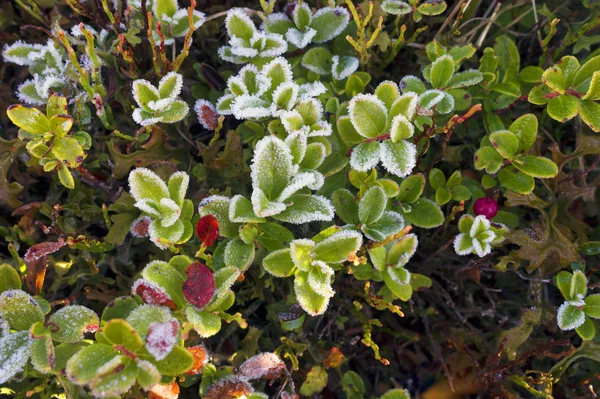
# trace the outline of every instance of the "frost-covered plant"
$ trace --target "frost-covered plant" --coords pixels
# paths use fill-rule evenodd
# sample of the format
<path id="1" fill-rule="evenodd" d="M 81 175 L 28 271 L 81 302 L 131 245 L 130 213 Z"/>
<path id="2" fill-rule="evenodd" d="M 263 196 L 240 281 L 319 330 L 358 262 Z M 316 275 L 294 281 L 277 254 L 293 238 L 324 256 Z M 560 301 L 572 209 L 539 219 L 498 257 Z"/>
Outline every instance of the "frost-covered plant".
<path id="1" fill-rule="evenodd" d="M 275 117 L 283 112 L 290 110 L 301 100 L 320 95 L 326 91 L 325 87 L 320 83 L 307 83 L 300 85 L 294 82 L 291 66 L 284 58 L 278 57 L 265 65 L 259 70 L 255 65 L 248 65 L 242 68 L 237 75 L 228 78 L 226 93 L 218 101 L 216 107 L 219 113 L 225 115 L 233 115 L 238 119 L 258 120 L 270 117 Z"/>
<path id="2" fill-rule="evenodd" d="M 295 4 L 291 13 L 291 19 L 284 13 L 273 13 L 268 16 L 265 22 L 265 28 L 267 32 L 279 34 L 285 37 L 290 44 L 297 48 L 304 48 L 311 43 L 325 43 L 335 38 L 345 29 L 349 22 L 350 17 L 348 12 L 345 8 L 339 7 L 324 7 L 319 9 L 313 13 L 308 4 L 302 1 L 301 3 Z"/>
<path id="3" fill-rule="evenodd" d="M 332 132 L 331 124 L 323 119 L 323 107 L 320 101 L 314 98 L 309 97 L 298 102 L 292 110 L 286 111 L 281 114 L 281 121 L 285 129 L 289 135 L 295 135 L 299 134 L 307 138 L 311 137 L 330 136 Z"/>
<path id="4" fill-rule="evenodd" d="M 407 140 L 414 135 L 414 126 L 412 120 L 416 114 L 418 97 L 413 93 L 401 95 L 396 84 L 392 82 L 383 82 L 377 88 L 374 94 L 361 94 L 353 97 L 348 106 L 349 117 L 338 118 L 338 131 L 348 139 L 361 144 L 353 148 L 350 160 L 350 166 L 355 170 L 365 172 L 373 168 L 380 162 L 387 171 L 397 176 L 403 177 L 410 174 L 416 163 L 416 146 Z"/>
<path id="5" fill-rule="evenodd" d="M 188 12 L 188 8 L 179 8 L 176 0 L 152 0 L 147 8 L 152 11 L 156 19 L 153 19 L 154 27 L 154 39 L 158 46 L 161 42 L 161 37 L 156 30 L 160 21 L 160 30 L 164 38 L 163 44 L 168 45 L 172 44 L 176 38 L 185 36 L 190 27 Z M 193 22 L 196 29 L 203 25 L 206 19 L 204 13 L 194 9 L 192 15 Z"/>
<path id="6" fill-rule="evenodd" d="M 235 319 L 240 315 L 230 315 L 224 312 L 234 304 L 235 296 L 231 288 L 241 274 L 240 270 L 234 266 L 223 267 L 214 273 L 205 265 L 194 261 L 186 255 L 173 256 L 168 263 L 163 261 L 152 261 L 142 271 L 141 278 L 135 281 L 131 289 L 132 295 L 138 295 L 146 303 L 151 305 L 167 307 L 176 311 L 182 310 L 187 320 L 201 337 L 210 337 L 220 332 L 222 319 L 229 322 Z"/>
<path id="7" fill-rule="evenodd" d="M 554 278 L 554 283 L 559 289 L 565 300 L 565 301 L 558 309 L 557 317 L 558 325 L 561 330 L 571 330 L 575 329 L 578 335 L 585 340 L 592 340 L 595 336 L 596 330 L 595 325 L 592 319 L 596 319 L 600 318 L 600 294 L 595 294 L 587 296 L 588 285 L 588 281 L 584 273 L 579 270 L 574 270 L 573 274 L 567 271 L 560 271 Z"/>
<path id="8" fill-rule="evenodd" d="M 133 83 L 133 97 L 139 107 L 135 109 L 132 115 L 135 122 L 143 126 L 152 125 L 158 123 L 174 123 L 180 121 L 187 116 L 189 109 L 188 105 L 178 97 L 181 91 L 183 83 L 183 79 L 182 75 L 175 72 L 171 72 L 162 77 L 157 88 L 146 80 L 142 79 L 135 80 Z"/>
<path id="9" fill-rule="evenodd" d="M 234 63 L 241 64 L 252 61 L 257 61 L 276 57 L 286 52 L 288 47 L 286 41 L 282 35 L 274 33 L 265 32 L 258 30 L 248 15 L 241 9 L 237 8 L 233 8 L 228 11 L 225 24 L 229 37 L 229 46 L 222 46 L 219 50 L 219 55 L 223 60 Z"/>
<path id="10" fill-rule="evenodd" d="M 55 94 L 49 98 L 46 108 L 46 115 L 35 108 L 22 105 L 13 105 L 6 110 L 9 118 L 19 129 L 19 139 L 26 142 L 27 151 L 40 166 L 47 172 L 56 170 L 61 184 L 70 189 L 74 188 L 74 181 L 70 169 L 79 167 L 87 155 L 86 151 L 91 148 L 92 140 L 89 134 L 83 131 L 70 132 L 74 121 L 73 117 L 69 115 L 66 98 Z"/>
<path id="11" fill-rule="evenodd" d="M 408 0 L 408 2 L 397 0 L 384 0 L 381 5 L 381 8 L 386 12 L 393 15 L 405 15 L 411 13 L 415 22 L 419 22 L 422 18 L 423 15 L 428 16 L 438 15 L 442 13 L 446 10 L 447 6 L 446 2 L 442 0 Z"/>
<path id="12" fill-rule="evenodd" d="M 488 219 L 481 215 L 474 217 L 468 214 L 464 214 L 459 220 L 458 227 L 460 232 L 456 237 L 454 241 L 454 248 L 457 254 L 462 256 L 466 255 L 475 254 L 481 257 L 491 253 L 492 245 L 500 244 L 504 240 L 504 236 L 509 230 L 503 225 L 494 226 Z"/>
<path id="13" fill-rule="evenodd" d="M 279 278 L 294 276 L 294 290 L 298 303 L 307 313 L 314 316 L 322 314 L 327 310 L 330 299 L 335 293 L 331 285 L 335 274 L 335 269 L 338 269 L 340 264 L 346 261 L 358 251 L 362 244 L 362 234 L 353 230 L 343 230 L 328 236 L 318 235 L 311 239 L 300 239 L 292 241 L 289 248 L 272 252 L 263 259 L 263 266 L 265 270 L 274 276 Z"/>
<path id="14" fill-rule="evenodd" d="M 189 240 L 193 233 L 193 227 L 190 221 L 194 212 L 193 202 L 185 198 L 189 183 L 189 175 L 184 172 L 176 172 L 171 175 L 167 183 L 154 172 L 146 168 L 137 168 L 129 174 L 130 195 L 135 199 L 135 207 L 142 211 L 143 217 L 149 217 L 150 221 L 147 230 L 150 240 L 160 248 L 164 249 L 170 246 L 184 243 Z"/>
<path id="15" fill-rule="evenodd" d="M 542 75 L 542 83 L 531 90 L 528 96 L 529 102 L 540 105 L 546 104 L 546 111 L 551 118 L 563 123 L 578 115 L 593 131 L 600 132 L 600 104 L 596 101 L 600 100 L 600 56 L 595 56 L 582 65 L 574 56 L 564 56 L 555 65 L 545 70 Z"/>
<path id="16" fill-rule="evenodd" d="M 485 170 L 489 173 L 498 173 L 498 178 L 503 187 L 511 191 L 523 194 L 527 194 L 534 190 L 535 184 L 534 178 L 552 178 L 558 175 L 558 167 L 551 159 L 544 157 L 529 154 L 537 138 L 538 122 L 536 116 L 532 114 L 524 114 L 511 124 L 507 130 L 498 130 L 485 137 L 481 142 L 481 147 L 475 154 L 474 165 L 477 170 Z M 502 127 L 501 122 L 498 127 Z"/>
<path id="17" fill-rule="evenodd" d="M 25 81 L 19 85 L 16 93 L 20 101 L 33 105 L 42 105 L 47 103 L 52 91 L 59 92 L 67 83 L 65 76 L 65 70 L 69 64 L 64 49 L 56 44 L 53 40 L 49 39 L 45 45 L 39 44 L 30 44 L 18 41 L 11 45 L 5 47 L 2 53 L 2 56 L 6 62 L 11 62 L 23 66 L 27 66 L 33 78 Z"/>
<path id="18" fill-rule="evenodd" d="M 302 58 L 302 66 L 310 71 L 319 75 L 331 75 L 335 81 L 340 81 L 347 78 L 358 69 L 360 63 L 358 58 L 351 55 L 334 55 L 327 49 L 323 47 L 316 47 L 307 51 Z"/>

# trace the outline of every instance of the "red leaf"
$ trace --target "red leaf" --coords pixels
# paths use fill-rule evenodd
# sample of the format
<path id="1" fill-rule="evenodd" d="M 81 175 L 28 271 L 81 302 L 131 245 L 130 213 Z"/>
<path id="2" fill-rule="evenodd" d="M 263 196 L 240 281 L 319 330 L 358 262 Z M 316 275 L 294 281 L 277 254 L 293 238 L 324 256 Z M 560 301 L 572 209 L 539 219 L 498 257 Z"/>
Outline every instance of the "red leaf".
<path id="1" fill-rule="evenodd" d="M 219 228 L 217 219 L 213 215 L 208 215 L 201 218 L 198 222 L 196 226 L 196 233 L 203 244 L 203 246 L 208 247 L 212 246 L 215 240 L 219 234 Z"/>
<path id="2" fill-rule="evenodd" d="M 151 355 L 158 361 L 163 360 L 172 350 L 175 345 L 176 345 L 180 330 L 179 322 L 173 318 L 172 320 L 162 323 L 155 322 L 150 324 L 149 327 L 146 339 L 146 348 Z"/>
<path id="3" fill-rule="evenodd" d="M 190 375 L 195 375 L 201 373 L 208 360 L 208 356 L 205 348 L 202 344 L 197 346 L 190 347 L 186 348 L 192 353 L 194 359 L 194 363 L 192 368 L 186 373 Z"/>
<path id="4" fill-rule="evenodd" d="M 145 303 L 155 305 L 159 305 L 166 306 L 173 310 L 177 309 L 176 303 L 172 300 L 168 294 L 161 290 L 159 286 L 148 281 L 141 279 L 137 279 L 134 283 L 132 287 L 132 293 L 140 296 Z"/>
<path id="5" fill-rule="evenodd" d="M 47 255 L 51 254 L 56 252 L 66 245 L 66 241 L 62 238 L 59 238 L 57 242 L 44 242 L 35 244 L 28 249 L 24 256 L 24 259 L 27 265 L 27 271 L 26 282 L 29 290 L 39 295 L 41 293 L 45 278 L 47 263 Z"/>
<path id="6" fill-rule="evenodd" d="M 210 269 L 205 265 L 196 262 L 190 265 L 186 270 L 187 279 L 183 285 L 183 292 L 186 299 L 196 307 L 201 308 L 207 304 L 211 299 L 215 290 L 214 278 Z"/>
<path id="7" fill-rule="evenodd" d="M 195 104 L 195 111 L 198 117 L 199 121 L 205 129 L 210 130 L 215 130 L 218 126 L 218 114 L 213 104 L 203 99 L 198 99 Z"/>
<path id="8" fill-rule="evenodd" d="M 143 216 L 134 220 L 130 228 L 130 231 L 133 236 L 139 238 L 143 238 L 148 237 L 149 233 L 148 234 L 149 227 L 151 220 L 151 218 L 147 216 Z"/>

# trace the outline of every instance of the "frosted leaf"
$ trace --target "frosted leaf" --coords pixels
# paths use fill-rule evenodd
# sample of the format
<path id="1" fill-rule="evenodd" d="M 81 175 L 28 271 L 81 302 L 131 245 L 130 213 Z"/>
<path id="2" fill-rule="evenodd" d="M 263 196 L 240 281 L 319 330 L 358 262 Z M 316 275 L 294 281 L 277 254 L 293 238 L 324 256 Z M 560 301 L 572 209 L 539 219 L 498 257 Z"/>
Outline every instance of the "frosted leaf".
<path id="1" fill-rule="evenodd" d="M 483 257 L 488 254 L 491 253 L 491 245 L 488 243 L 484 243 L 479 240 L 473 237 L 472 241 L 473 249 L 476 254 L 480 257 Z"/>
<path id="2" fill-rule="evenodd" d="M 235 96 L 231 94 L 226 94 L 219 98 L 218 102 L 217 100 L 216 108 L 220 115 L 232 115 L 233 113 L 231 109 L 231 105 L 233 101 L 235 98 Z"/>
<path id="3" fill-rule="evenodd" d="M 337 232 L 324 240 L 319 242 L 311 251 L 311 255 L 315 259 L 323 261 L 327 263 L 338 263 L 346 261 L 348 257 L 357 252 L 361 248 L 363 237 L 360 232 L 353 230 L 342 230 Z"/>
<path id="4" fill-rule="evenodd" d="M 335 273 L 333 269 L 324 262 L 316 260 L 312 262 L 312 266 L 313 266 L 309 272 L 307 280 L 313 290 L 320 295 L 329 298 L 333 297 L 335 293 L 331 286 L 332 277 L 333 277 Z"/>
<path id="5" fill-rule="evenodd" d="M 480 215 L 476 217 L 475 217 L 472 225 L 470 229 L 469 234 L 471 237 L 476 237 L 481 233 L 486 231 L 490 229 L 490 222 L 485 216 L 481 215 Z"/>
<path id="6" fill-rule="evenodd" d="M 32 297 L 24 291 L 17 289 L 10 289 L 0 293 L 0 317 L 8 322 L 13 330 L 28 330 L 35 322 L 44 322 L 44 313 L 38 302 Z"/>
<path id="7" fill-rule="evenodd" d="M 283 34 L 286 33 L 282 30 L 276 28 L 282 27 L 286 28 L 293 26 L 291 21 L 289 17 L 285 13 L 281 12 L 275 12 L 268 15 L 265 23 L 261 24 L 261 29 L 270 32 Z"/>
<path id="8" fill-rule="evenodd" d="M 20 84 L 17 88 L 16 94 L 19 100 L 24 103 L 37 106 L 45 104 L 45 100 L 37 93 L 36 84 L 35 80 L 27 80 Z"/>
<path id="9" fill-rule="evenodd" d="M 260 56 L 264 58 L 276 57 L 286 52 L 288 47 L 287 43 L 282 35 L 271 33 L 265 33 L 265 40 L 266 38 L 264 50 L 260 52 Z"/>
<path id="10" fill-rule="evenodd" d="M 390 257 L 393 254 L 395 249 L 402 250 L 403 253 L 401 258 L 396 265 L 401 266 L 406 264 L 415 253 L 418 246 L 418 237 L 414 233 L 410 233 L 401 238 L 390 250 Z M 407 247 L 404 245 L 409 243 L 411 244 L 406 252 Z"/>
<path id="11" fill-rule="evenodd" d="M 248 15 L 240 8 L 233 8 L 228 11 L 225 23 L 228 34 L 233 37 L 237 37 L 247 41 L 251 40 L 250 39 L 256 31 L 254 24 Z"/>
<path id="12" fill-rule="evenodd" d="M 137 307 L 127 316 L 126 320 L 140 335 L 144 339 L 145 339 L 149 329 L 150 324 L 155 323 L 164 323 L 169 321 L 173 318 L 170 311 L 167 307 L 144 304 Z"/>
<path id="13" fill-rule="evenodd" d="M 156 386 L 160 381 L 161 375 L 160 373 L 154 364 L 146 360 L 139 359 L 136 359 L 136 364 L 138 368 L 138 375 L 137 380 L 141 387 L 146 390 L 149 390 Z"/>
<path id="14" fill-rule="evenodd" d="M 308 134 L 309 137 L 323 137 L 330 136 L 332 132 L 332 127 L 330 123 L 325 121 L 321 121 L 316 124 L 312 125 Z"/>
<path id="15" fill-rule="evenodd" d="M 148 237 L 148 231 L 149 225 L 151 221 L 151 218 L 147 216 L 140 216 L 133 221 L 130 227 L 130 232 L 134 237 L 139 238 L 144 238 Z"/>
<path id="16" fill-rule="evenodd" d="M 324 7 L 317 10 L 313 16 L 311 27 L 317 30 L 319 33 L 314 40 L 315 43 L 324 43 L 336 37 L 346 29 L 350 20 L 350 13 L 343 7 L 338 6 L 333 8 L 329 7 Z M 334 21 L 327 17 L 327 14 L 333 14 L 333 16 L 336 20 Z"/>
<path id="17" fill-rule="evenodd" d="M 275 114 L 276 109 L 272 104 L 259 97 L 251 95 L 243 95 L 236 98 L 232 103 L 231 110 L 236 119 L 243 120 L 247 119 L 254 120 L 269 117 Z"/>
<path id="18" fill-rule="evenodd" d="M 310 43 L 317 33 L 317 31 L 311 28 L 304 32 L 297 30 L 299 29 L 292 28 L 287 31 L 285 36 L 289 43 L 300 49 L 305 47 Z"/>
<path id="19" fill-rule="evenodd" d="M 439 90 L 432 89 L 426 91 L 419 95 L 419 109 L 430 110 L 444 99 L 444 93 Z"/>
<path id="20" fill-rule="evenodd" d="M 390 117 L 394 117 L 399 114 L 401 114 L 406 117 L 409 121 L 413 119 L 417 109 L 418 101 L 418 96 L 414 93 L 405 93 L 400 96 L 395 100 L 390 109 Z"/>
<path id="21" fill-rule="evenodd" d="M 130 190 L 130 194 L 138 201 L 145 199 L 151 199 L 155 201 L 155 203 L 159 203 L 162 198 L 167 198 L 169 195 L 167 184 L 156 173 L 149 169 L 145 168 L 136 168 L 129 175 L 128 179 Z"/>
<path id="22" fill-rule="evenodd" d="M 414 127 L 406 117 L 402 114 L 398 114 L 393 118 L 390 130 L 391 141 L 395 142 L 412 137 L 414 133 Z"/>
<path id="23" fill-rule="evenodd" d="M 194 110 L 197 116 L 199 121 L 204 128 L 208 130 L 215 130 L 218 126 L 218 114 L 216 109 L 214 105 L 210 102 L 206 100 L 202 99 L 198 99 L 194 106 Z"/>
<path id="24" fill-rule="evenodd" d="M 160 99 L 155 101 L 153 100 L 148 102 L 148 106 L 152 111 L 159 112 L 167 110 L 175 101 L 177 99 L 172 97 L 168 97 L 166 98 Z"/>
<path id="25" fill-rule="evenodd" d="M 239 367 L 238 374 L 242 377 L 251 380 L 264 378 L 267 379 L 273 379 L 278 377 L 285 370 L 286 366 L 279 356 L 273 353 L 265 352 L 256 355 L 248 359 Z"/>
<path id="26" fill-rule="evenodd" d="M 170 198 L 174 200 L 176 204 L 183 204 L 187 190 L 189 186 L 189 175 L 185 172 L 179 171 L 174 173 L 170 176 L 167 184 L 169 192 Z"/>
<path id="27" fill-rule="evenodd" d="M 156 219 L 151 222 L 149 228 L 149 232 L 150 240 L 157 246 L 162 249 L 166 249 L 168 247 L 168 243 L 177 243 L 183 235 L 184 231 L 184 223 L 180 220 L 176 220 L 174 224 L 170 226 L 163 226 L 160 219 Z"/>
<path id="28" fill-rule="evenodd" d="M 426 90 L 424 83 L 417 77 L 413 75 L 408 75 L 401 79 L 399 86 L 403 93 L 407 93 L 412 92 L 418 95 L 422 93 Z"/>
<path id="29" fill-rule="evenodd" d="M 309 26 L 312 20 L 312 12 L 310 8 L 307 4 L 302 2 L 296 4 L 292 11 L 292 16 L 294 23 L 298 29 L 303 30 Z"/>
<path id="30" fill-rule="evenodd" d="M 280 202 L 284 202 L 291 196 L 301 189 L 315 183 L 315 175 L 311 173 L 302 172 L 295 175 L 279 196 L 276 201 Z"/>
<path id="31" fill-rule="evenodd" d="M 300 132 L 293 132 L 288 135 L 285 140 L 286 145 L 289 147 L 293 157 L 293 163 L 297 164 L 301 162 L 305 155 L 307 146 L 307 136 Z"/>
<path id="32" fill-rule="evenodd" d="M 83 36 L 83 33 L 81 29 L 81 25 L 83 25 L 83 28 L 94 35 L 97 35 L 98 33 L 94 28 L 89 25 L 85 24 L 75 24 L 71 29 L 71 35 L 78 37 Z"/>
<path id="33" fill-rule="evenodd" d="M 147 333 L 145 346 L 149 353 L 158 361 L 163 360 L 172 350 L 178 341 L 180 330 L 180 326 L 178 320 L 174 318 L 169 321 L 164 323 L 154 322 L 149 325 L 148 333 Z"/>
<path id="34" fill-rule="evenodd" d="M 298 99 L 299 91 L 299 87 L 296 83 L 289 81 L 291 82 L 284 82 L 277 87 L 273 93 L 273 101 L 276 106 L 280 109 L 285 110 L 290 110 L 296 103 Z"/>
<path id="35" fill-rule="evenodd" d="M 48 321 L 49 328 L 52 332 L 52 338 L 56 341 L 63 343 L 75 343 L 80 341 L 84 338 L 84 334 L 97 331 L 99 327 L 99 319 L 95 312 L 83 306 L 77 305 L 71 305 L 60 309 L 51 316 Z"/>
<path id="36" fill-rule="evenodd" d="M 160 99 L 160 97 L 158 89 L 148 81 L 144 79 L 138 79 L 133 82 L 132 87 L 132 93 L 135 100 L 139 107 L 144 108 L 148 107 L 148 102 Z"/>
<path id="37" fill-rule="evenodd" d="M 157 217 L 160 216 L 160 209 L 157 203 L 152 199 L 142 199 L 133 204 L 135 205 L 134 206 L 143 212 L 149 215 Z"/>
<path id="38" fill-rule="evenodd" d="M 165 227 L 169 227 L 173 225 L 179 218 L 181 211 L 179 207 L 176 202 L 169 198 L 162 198 L 160 202 L 161 213 L 160 217 L 160 221 L 161 225 Z"/>
<path id="39" fill-rule="evenodd" d="M 276 200 L 288 184 L 292 173 L 293 158 L 289 148 L 284 141 L 274 136 L 266 136 L 257 143 L 255 148 L 253 161 L 251 165 L 251 177 L 254 190 L 260 189 L 268 199 Z"/>
<path id="40" fill-rule="evenodd" d="M 395 267 L 388 267 L 387 271 L 392 280 L 397 283 L 401 285 L 405 285 L 410 283 L 411 277 L 411 273 L 403 267 L 393 266 Z"/>
<path id="41" fill-rule="evenodd" d="M 585 321 L 585 313 L 581 310 L 576 307 L 571 305 L 567 301 L 559 307 L 557 314 L 558 327 L 563 331 L 572 330 L 577 328 L 581 326 Z"/>
<path id="42" fill-rule="evenodd" d="M 343 80 L 347 78 L 358 69 L 360 64 L 358 58 L 351 56 L 342 56 L 334 55 L 332 58 L 332 72 L 334 80 Z"/>
<path id="43" fill-rule="evenodd" d="M 263 222 L 266 220 L 255 215 L 252 207 L 252 203 L 245 197 L 241 195 L 235 195 L 231 200 L 228 213 L 229 218 L 232 222 L 239 223 L 246 223 L 251 222 L 258 223 Z"/>
<path id="44" fill-rule="evenodd" d="M 355 170 L 362 172 L 367 172 L 376 166 L 380 161 L 380 143 L 376 141 L 372 141 L 374 142 L 362 143 L 353 149 L 350 159 L 350 166 Z"/>
<path id="45" fill-rule="evenodd" d="M 311 97 L 317 97 L 327 92 L 327 88 L 319 81 L 309 83 L 305 83 L 300 85 L 299 94 L 300 100 L 302 100 Z"/>
<path id="46" fill-rule="evenodd" d="M 308 273 L 304 272 L 297 273 L 294 282 L 294 291 L 299 304 L 306 313 L 312 316 L 317 316 L 325 313 L 331 298 L 320 295 L 313 290 L 307 280 Z"/>
<path id="47" fill-rule="evenodd" d="M 238 398 L 242 398 L 254 392 L 254 388 L 243 378 L 235 376 L 229 376 L 219 380 L 212 385 L 208 391 L 203 397 L 203 399 L 220 399 L 236 397 Z"/>
<path id="48" fill-rule="evenodd" d="M 256 215 L 262 217 L 266 217 L 276 215 L 282 212 L 286 209 L 286 205 L 280 202 L 271 201 L 267 198 L 262 190 L 258 188 L 254 188 L 253 192 L 251 196 L 251 201 L 253 205 L 253 210 Z"/>
<path id="49" fill-rule="evenodd" d="M 304 271 L 309 271 L 312 266 L 312 261 L 310 251 L 316 244 L 315 242 L 309 239 L 296 239 L 291 242 L 290 247 L 290 255 L 295 266 Z"/>
<path id="50" fill-rule="evenodd" d="M 333 206 L 329 200 L 322 196 L 306 194 L 295 194 L 287 200 L 289 204 L 285 210 L 275 216 L 274 218 L 281 221 L 294 224 L 303 224 L 315 221 L 329 221 L 333 220 L 334 214 L 334 210 Z"/>
<path id="51" fill-rule="evenodd" d="M 142 114 L 145 112 L 140 108 L 138 108 L 133 111 L 132 116 L 132 117 L 134 121 L 142 126 L 148 126 L 153 125 L 162 121 L 164 119 L 161 117 L 151 117 L 150 114 L 146 113 L 146 115 Z"/>
<path id="52" fill-rule="evenodd" d="M 168 293 L 160 286 L 158 284 L 148 280 L 142 279 L 138 279 L 132 284 L 131 295 L 139 295 L 144 303 L 152 305 L 166 306 L 174 310 L 177 306 Z"/>
<path id="53" fill-rule="evenodd" d="M 393 144 L 391 141 L 386 141 L 381 144 L 381 151 L 380 155 L 383 167 L 389 172 L 400 177 L 404 177 L 410 174 L 416 164 L 416 157 L 417 153 L 415 144 L 403 140 Z"/>
<path id="54" fill-rule="evenodd" d="M 245 58 L 243 57 L 234 55 L 232 51 L 232 47 L 230 46 L 223 46 L 218 49 L 218 54 L 221 59 L 225 61 L 234 63 L 239 64 L 245 63 Z"/>
<path id="55" fill-rule="evenodd" d="M 10 332 L 10 327 L 9 323 L 5 320 L 1 318 L 0 319 L 0 337 L 1 337 Z"/>
<path id="56" fill-rule="evenodd" d="M 313 183 L 307 185 L 308 188 L 315 191 L 320 189 L 324 184 L 324 178 L 323 174 L 315 170 L 305 170 L 305 171 L 301 173 L 307 173 L 312 174 L 314 178 Z M 314 144 L 318 144 L 322 146 L 322 144 L 320 143 L 311 143 Z"/>
<path id="57" fill-rule="evenodd" d="M 284 112 L 281 116 L 281 121 L 283 125 L 287 132 L 291 134 L 291 133 L 300 132 L 300 130 L 303 126 L 304 121 L 302 115 L 295 109 L 290 111 Z M 307 130 L 309 129 L 304 129 Z"/>
<path id="58" fill-rule="evenodd" d="M 468 235 L 464 233 L 460 233 L 455 239 L 453 244 L 456 253 L 461 256 L 470 255 L 473 251 L 473 242 Z"/>
<path id="59" fill-rule="evenodd" d="M 65 84 L 65 80 L 62 78 L 54 75 L 50 75 L 44 76 L 36 75 L 34 78 L 37 93 L 41 98 L 46 99 L 49 97 L 50 90 L 53 88 L 60 88 Z"/>
<path id="60" fill-rule="evenodd" d="M 387 117 L 388 111 L 385 105 L 379 98 L 372 94 L 358 94 L 351 99 L 348 108 L 350 119 L 357 132 L 364 137 L 369 138 L 374 138 L 383 132 L 387 124 Z"/>
<path id="61" fill-rule="evenodd" d="M 293 75 L 292 68 L 290 64 L 285 58 L 281 57 L 277 57 L 262 67 L 261 74 L 268 78 L 273 84 L 273 88 L 277 88 L 281 84 L 285 82 L 293 82 Z"/>
<path id="62" fill-rule="evenodd" d="M 0 339 L 0 384 L 4 384 L 16 374 L 23 370 L 29 358 L 31 351 L 31 344 L 32 342 L 29 337 L 28 331 L 20 331 L 15 333 L 1 336 Z"/>
<path id="63" fill-rule="evenodd" d="M 14 43 L 10 45 L 5 45 L 4 50 L 3 48 L 2 56 L 5 62 L 10 62 L 18 65 L 25 66 L 30 66 L 35 62 L 35 58 L 31 56 L 35 54 L 37 55 L 41 52 L 44 46 L 39 44 L 29 44 L 19 40 Z"/>
<path id="64" fill-rule="evenodd" d="M 234 95 L 239 96 L 243 94 L 254 94 L 255 91 L 256 79 L 259 72 L 256 66 L 250 64 L 245 66 L 239 71 L 238 75 L 230 77 L 227 82 L 228 88 Z"/>

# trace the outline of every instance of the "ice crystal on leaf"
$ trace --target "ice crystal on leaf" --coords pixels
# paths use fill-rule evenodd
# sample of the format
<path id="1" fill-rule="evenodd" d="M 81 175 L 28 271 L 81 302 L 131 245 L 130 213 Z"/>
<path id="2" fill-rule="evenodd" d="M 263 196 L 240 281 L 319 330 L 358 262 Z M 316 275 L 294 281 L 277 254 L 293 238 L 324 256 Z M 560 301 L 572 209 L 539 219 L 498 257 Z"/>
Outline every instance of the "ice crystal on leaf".
<path id="1" fill-rule="evenodd" d="M 180 121 L 187 116 L 189 109 L 188 104 L 178 98 L 183 84 L 183 76 L 175 72 L 169 72 L 160 80 L 158 88 L 154 86 L 146 80 L 142 79 L 135 80 L 133 83 L 133 97 L 139 107 L 135 109 L 132 115 L 135 122 L 143 126 L 155 124 L 160 122 L 165 123 L 174 123 Z"/>
<path id="2" fill-rule="evenodd" d="M 284 363 L 279 356 L 273 353 L 267 352 L 265 353 L 261 353 L 246 360 L 239 368 L 239 375 L 250 380 L 265 378 L 266 379 L 274 379 L 280 376 L 286 367 Z"/>
<path id="3" fill-rule="evenodd" d="M 173 318 L 172 320 L 162 323 L 155 322 L 150 324 L 146 338 L 145 346 L 149 353 L 158 361 L 163 360 L 172 350 L 177 343 L 179 338 L 180 326 L 178 321 Z"/>
<path id="4" fill-rule="evenodd" d="M 454 249 L 458 255 L 478 254 L 479 258 L 491 253 L 492 244 L 496 243 L 497 233 L 493 230 L 489 220 L 483 216 L 474 217 L 470 215 L 463 215 L 459 221 L 459 229 L 461 233 L 457 236 L 454 242 Z"/>

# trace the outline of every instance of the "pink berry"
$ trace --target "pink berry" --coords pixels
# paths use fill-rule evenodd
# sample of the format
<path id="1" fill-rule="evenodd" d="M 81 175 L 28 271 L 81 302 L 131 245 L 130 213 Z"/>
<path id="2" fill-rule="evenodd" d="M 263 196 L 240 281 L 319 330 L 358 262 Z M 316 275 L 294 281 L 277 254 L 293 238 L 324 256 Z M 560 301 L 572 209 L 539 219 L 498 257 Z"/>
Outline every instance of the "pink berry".
<path id="1" fill-rule="evenodd" d="M 499 208 L 497 202 L 493 198 L 489 197 L 478 198 L 475 203 L 473 207 L 474 212 L 477 216 L 482 215 L 486 217 L 487 219 L 491 219 L 496 216 Z"/>

